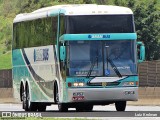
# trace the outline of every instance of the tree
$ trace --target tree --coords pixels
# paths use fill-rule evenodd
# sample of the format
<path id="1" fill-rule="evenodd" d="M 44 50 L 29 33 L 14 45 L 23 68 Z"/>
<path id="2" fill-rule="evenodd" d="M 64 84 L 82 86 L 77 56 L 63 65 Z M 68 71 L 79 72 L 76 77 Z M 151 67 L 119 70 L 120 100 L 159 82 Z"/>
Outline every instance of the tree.
<path id="1" fill-rule="evenodd" d="M 160 32 L 159 34 L 160 28 L 160 12 L 159 14 L 157 7 L 156 9 L 157 1 L 157 0 L 147 2 L 143 1 L 143 2 L 132 0 L 125 1 L 125 5 L 123 0 L 116 0 L 113 2 L 117 5 L 122 6 L 126 6 L 132 9 L 133 10 L 135 22 L 136 30 L 138 37 L 138 41 L 140 41 L 144 42 L 146 49 L 146 60 L 155 60 L 160 59 Z"/>
<path id="2" fill-rule="evenodd" d="M 121 0 L 114 0 L 114 4 L 118 6 L 126 6 L 127 1 Z"/>
<path id="3" fill-rule="evenodd" d="M 138 36 L 138 41 L 143 41 L 146 47 L 146 60 L 156 60 L 160 58 L 160 41 L 158 41 L 159 37 L 160 26 L 157 24 L 160 24 L 159 18 L 160 20 L 160 15 L 157 11 L 156 13 L 157 9 L 155 8 L 156 4 L 156 1 L 153 1 L 147 5 L 143 3 L 140 4 L 136 6 L 135 10 L 134 8 L 135 20 L 136 28 Z"/>

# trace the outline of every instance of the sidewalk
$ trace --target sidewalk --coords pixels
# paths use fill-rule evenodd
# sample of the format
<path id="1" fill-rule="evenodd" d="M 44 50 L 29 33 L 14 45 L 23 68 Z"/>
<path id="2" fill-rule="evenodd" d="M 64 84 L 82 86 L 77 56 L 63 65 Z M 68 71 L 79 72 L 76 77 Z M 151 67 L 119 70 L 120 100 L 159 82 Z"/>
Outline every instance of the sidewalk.
<path id="1" fill-rule="evenodd" d="M 127 104 L 129 105 L 140 106 L 138 105 L 143 106 L 160 106 L 160 99 L 156 99 L 152 98 L 153 99 L 149 98 L 151 99 L 138 99 L 138 101 L 128 101 Z"/>
<path id="2" fill-rule="evenodd" d="M 0 104 L 7 104 L 11 103 L 12 104 L 17 104 L 22 103 L 16 99 L 12 98 L 0 98 Z"/>

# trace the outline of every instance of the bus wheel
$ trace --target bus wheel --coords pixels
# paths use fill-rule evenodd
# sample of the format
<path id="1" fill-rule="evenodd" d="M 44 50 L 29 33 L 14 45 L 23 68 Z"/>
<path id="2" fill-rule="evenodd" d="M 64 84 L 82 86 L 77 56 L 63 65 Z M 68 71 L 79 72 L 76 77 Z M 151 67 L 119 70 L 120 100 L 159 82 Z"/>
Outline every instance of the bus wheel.
<path id="1" fill-rule="evenodd" d="M 38 111 L 42 112 L 46 111 L 46 105 L 44 104 L 39 104 L 38 107 Z"/>
<path id="2" fill-rule="evenodd" d="M 60 103 L 59 102 L 58 107 L 59 111 L 62 112 L 67 112 L 68 110 L 68 108 L 66 104 Z"/>
<path id="3" fill-rule="evenodd" d="M 55 103 L 58 103 L 59 101 L 59 99 L 58 86 L 56 81 L 54 84 L 54 99 Z"/>
<path id="4" fill-rule="evenodd" d="M 118 101 L 120 102 L 115 102 L 115 106 L 117 111 L 125 111 L 126 105 L 126 101 Z"/>
<path id="5" fill-rule="evenodd" d="M 93 109 L 93 105 L 86 105 L 84 109 L 86 110 L 84 111 L 92 111 Z"/>
<path id="6" fill-rule="evenodd" d="M 25 93 L 26 96 L 24 102 L 25 108 L 24 106 L 25 111 L 37 111 L 37 103 L 31 102 L 30 99 L 29 89 L 30 88 L 26 87 L 26 95 Z"/>
<path id="7" fill-rule="evenodd" d="M 25 90 L 22 94 L 22 108 L 26 110 L 27 108 L 26 97 L 26 93 Z"/>

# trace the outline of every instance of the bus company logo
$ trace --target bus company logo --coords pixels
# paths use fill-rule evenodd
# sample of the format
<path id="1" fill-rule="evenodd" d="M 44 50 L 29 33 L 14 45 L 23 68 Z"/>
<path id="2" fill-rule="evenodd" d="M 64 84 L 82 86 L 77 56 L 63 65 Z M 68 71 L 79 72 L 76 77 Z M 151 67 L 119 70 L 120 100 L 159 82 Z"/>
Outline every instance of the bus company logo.
<path id="1" fill-rule="evenodd" d="M 104 87 L 108 85 L 107 84 L 106 82 L 102 82 L 102 86 Z"/>
<path id="2" fill-rule="evenodd" d="M 88 38 L 96 38 L 94 39 L 99 38 L 110 38 L 110 35 L 88 35 Z"/>
<path id="3" fill-rule="evenodd" d="M 14 120 L 19 119 L 25 119 L 25 117 L 29 117 L 40 118 L 42 117 L 42 114 L 41 113 L 33 112 L 28 112 L 30 113 L 24 112 L 2 112 L 2 118 L 4 119 L 8 119 L 6 120 L 11 119 L 16 119 Z"/>
<path id="4" fill-rule="evenodd" d="M 12 116 L 11 112 L 2 112 L 2 118 L 5 118 L 12 117 Z"/>
<path id="5" fill-rule="evenodd" d="M 49 50 L 48 48 L 45 49 L 34 49 L 34 62 L 39 61 L 48 61 L 49 57 L 49 52 L 48 54 Z"/>

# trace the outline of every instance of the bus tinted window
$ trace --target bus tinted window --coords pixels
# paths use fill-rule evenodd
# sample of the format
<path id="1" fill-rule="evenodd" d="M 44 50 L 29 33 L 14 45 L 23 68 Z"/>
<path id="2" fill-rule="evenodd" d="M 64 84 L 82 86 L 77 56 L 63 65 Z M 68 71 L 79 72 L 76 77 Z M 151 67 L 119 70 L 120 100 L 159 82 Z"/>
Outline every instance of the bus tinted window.
<path id="1" fill-rule="evenodd" d="M 67 33 L 75 34 L 86 33 L 130 33 L 134 32 L 133 16 L 131 15 L 88 15 L 82 16 L 78 15 L 80 16 L 67 16 Z"/>
<path id="2" fill-rule="evenodd" d="M 32 47 L 41 46 L 49 45 L 54 44 L 56 43 L 57 25 L 57 18 L 55 17 L 56 18 L 51 18 L 39 19 L 31 21 L 22 22 L 14 24 L 13 33 L 14 37 L 13 38 L 13 49 L 18 48 Z"/>
<path id="3" fill-rule="evenodd" d="M 65 25 L 65 20 L 66 20 L 64 16 L 60 16 L 60 36 L 66 33 L 66 29 L 65 31 L 66 25 L 65 27 L 66 23 Z"/>

